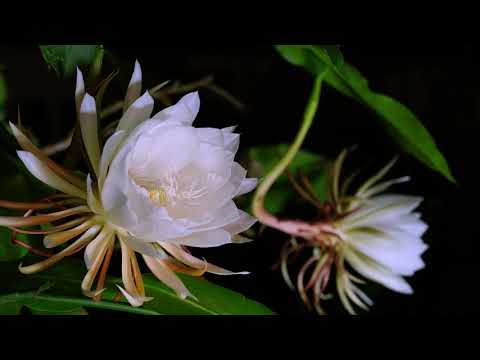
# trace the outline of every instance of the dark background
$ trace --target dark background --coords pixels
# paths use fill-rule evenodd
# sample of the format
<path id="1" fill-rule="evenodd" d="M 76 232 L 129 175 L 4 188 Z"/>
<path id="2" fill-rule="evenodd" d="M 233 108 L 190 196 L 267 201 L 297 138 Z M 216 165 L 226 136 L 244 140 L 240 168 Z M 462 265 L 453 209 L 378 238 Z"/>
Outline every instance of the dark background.
<path id="1" fill-rule="evenodd" d="M 477 311 L 478 284 L 477 191 L 472 191 L 477 183 L 477 148 L 480 119 L 479 83 L 480 77 L 478 48 L 461 46 L 449 55 L 440 47 L 392 47 L 343 45 L 341 49 L 346 60 L 356 66 L 369 80 L 371 89 L 391 96 L 408 106 L 421 120 L 430 132 L 447 159 L 458 184 L 454 185 L 403 153 L 391 175 L 411 175 L 412 183 L 396 187 L 397 191 L 424 196 L 425 200 L 421 207 L 423 218 L 430 227 L 424 238 L 430 247 L 423 257 L 428 266 L 409 279 L 416 293 L 410 296 L 399 295 L 374 285 L 369 286 L 368 292 L 376 303 L 370 314 L 396 313 L 460 313 Z M 169 48 L 129 48 L 106 44 L 104 75 L 117 68 L 121 70 L 103 103 L 107 104 L 122 97 L 127 86 L 135 58 L 141 62 L 145 89 L 169 79 L 190 82 L 212 73 L 216 82 L 245 104 L 246 108 L 241 112 L 208 90 L 200 90 L 201 110 L 195 126 L 224 127 L 238 124 L 237 131 L 241 133 L 240 157 L 249 147 L 291 141 L 296 133 L 312 83 L 310 75 L 284 61 L 271 46 L 228 48 L 215 47 Z M 23 120 L 38 137 L 41 145 L 55 142 L 67 133 L 74 120 L 74 79 L 59 80 L 53 71 L 49 71 L 37 47 L 0 46 L 0 59 L 8 87 L 7 112 L 10 120 L 15 120 L 17 105 L 21 107 Z M 318 115 L 304 145 L 308 150 L 334 156 L 344 147 L 356 144 L 359 163 L 367 165 L 367 175 L 384 164 L 400 150 L 389 138 L 375 115 L 367 109 L 325 86 L 323 90 Z M 210 280 L 238 291 L 265 304 L 281 314 L 306 314 L 298 297 L 286 287 L 279 272 L 269 270 L 277 260 L 284 236 L 272 230 L 266 230 L 261 237 L 252 243 L 205 250 L 199 252 L 212 262 L 234 270 L 251 270 L 253 275 L 230 277 L 209 276 Z M 333 313 L 341 313 L 335 301 L 327 307 Z M 288 209 L 301 218 L 302 208 Z"/>

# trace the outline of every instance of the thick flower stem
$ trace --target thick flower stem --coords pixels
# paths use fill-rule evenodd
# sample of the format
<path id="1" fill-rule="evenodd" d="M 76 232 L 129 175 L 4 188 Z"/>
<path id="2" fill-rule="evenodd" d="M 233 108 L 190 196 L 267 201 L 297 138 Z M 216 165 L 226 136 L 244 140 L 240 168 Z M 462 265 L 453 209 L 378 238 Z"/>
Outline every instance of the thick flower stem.
<path id="1" fill-rule="evenodd" d="M 310 128 L 317 110 L 321 91 L 321 87 L 323 75 L 318 75 L 315 79 L 313 88 L 305 110 L 302 124 L 293 142 L 285 155 L 270 172 L 266 176 L 258 187 L 255 193 L 252 205 L 252 211 L 261 223 L 288 233 L 292 232 L 292 224 L 285 224 L 286 226 L 273 215 L 268 212 L 264 207 L 264 200 L 269 190 L 278 178 L 288 167 L 301 147 L 306 136 Z"/>

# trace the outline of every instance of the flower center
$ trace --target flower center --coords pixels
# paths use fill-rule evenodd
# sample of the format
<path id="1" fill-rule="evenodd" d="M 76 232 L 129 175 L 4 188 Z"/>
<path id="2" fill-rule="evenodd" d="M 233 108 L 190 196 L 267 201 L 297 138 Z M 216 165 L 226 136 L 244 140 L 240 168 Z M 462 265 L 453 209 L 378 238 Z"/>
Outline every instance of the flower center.
<path id="1" fill-rule="evenodd" d="M 207 193 L 207 187 L 202 185 L 201 181 L 197 179 L 182 179 L 182 181 L 178 181 L 176 174 L 167 174 L 159 179 L 154 179 L 138 176 L 131 176 L 135 183 L 147 190 L 149 199 L 153 202 L 161 206 L 174 206 L 180 202 L 186 202 L 190 205 L 194 205 L 198 203 L 195 200 L 203 196 Z"/>
<path id="2" fill-rule="evenodd" d="M 150 200 L 154 202 L 158 202 L 160 205 L 165 206 L 167 203 L 167 197 L 166 193 L 164 189 L 161 188 L 159 189 L 150 190 L 149 192 L 149 196 Z"/>

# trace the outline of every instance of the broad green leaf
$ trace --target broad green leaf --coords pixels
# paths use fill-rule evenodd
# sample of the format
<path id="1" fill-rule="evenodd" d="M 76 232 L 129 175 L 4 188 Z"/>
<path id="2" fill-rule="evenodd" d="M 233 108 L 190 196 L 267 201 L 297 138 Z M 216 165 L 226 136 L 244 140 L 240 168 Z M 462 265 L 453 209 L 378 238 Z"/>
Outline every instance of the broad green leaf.
<path id="1" fill-rule="evenodd" d="M 328 71 L 325 76 L 324 81 L 343 94 L 356 100 L 373 110 L 383 122 L 388 132 L 403 149 L 432 169 L 437 171 L 453 182 L 455 182 L 445 158 L 437 147 L 433 138 L 415 115 L 407 107 L 391 97 L 370 90 L 367 79 L 353 66 L 343 61 L 343 57 L 330 46 L 304 45 L 279 45 L 275 47 L 286 60 L 293 64 L 304 68 L 314 75 Z"/>
<path id="2" fill-rule="evenodd" d="M 321 156 L 305 150 L 300 150 L 288 168 L 292 175 L 296 176 L 299 171 L 308 178 L 320 200 L 324 201 L 326 197 L 325 177 L 326 159 Z M 258 173 L 254 175 L 261 177 L 267 175 L 288 150 L 289 144 L 277 144 L 279 145 L 254 147 L 249 149 L 249 156 L 251 163 L 252 170 Z M 283 173 L 277 180 L 269 191 L 265 201 L 265 206 L 268 211 L 272 213 L 277 213 L 285 209 L 289 201 L 300 198 L 288 178 L 287 174 Z"/>
<path id="3" fill-rule="evenodd" d="M 133 308 L 123 299 L 118 302 L 112 301 L 116 294 L 116 284 L 121 285 L 121 279 L 112 277 L 108 278 L 106 284 L 107 290 L 102 293 L 102 301 L 96 303 L 80 294 L 80 285 L 86 271 L 83 262 L 75 259 L 67 259 L 48 270 L 32 275 L 27 276 L 20 274 L 15 275 L 16 281 L 10 285 L 9 290 L 15 290 L 15 294 L 9 294 L 6 299 L 17 299 L 20 293 L 25 299 L 31 299 L 32 292 L 25 292 L 25 286 L 32 288 L 48 281 L 54 284 L 49 289 L 36 296 L 36 300 L 46 300 L 48 304 L 59 303 L 65 305 L 89 308 L 90 307 L 141 314 L 174 315 L 220 315 L 237 314 L 270 315 L 274 313 L 263 305 L 247 298 L 238 293 L 215 284 L 202 278 L 196 278 L 185 275 L 178 274 L 192 293 L 197 297 L 198 301 L 191 299 L 182 300 L 169 288 L 151 274 L 143 274 L 146 295 L 155 298 L 151 301 L 147 302 L 140 308 Z M 23 284 L 21 289 L 15 288 L 16 283 Z M 57 308 L 48 306 L 48 310 L 52 311 Z M 6 302 L 10 307 L 12 302 Z"/>
<path id="4" fill-rule="evenodd" d="M 74 303 L 66 301 L 61 298 L 54 298 L 35 293 L 36 292 L 29 292 L 25 293 L 16 293 L 0 296 L 0 315 L 19 315 L 22 307 L 25 306 L 35 315 L 87 315 L 87 312 L 81 307 Z"/>
<path id="5" fill-rule="evenodd" d="M 48 295 L 43 293 L 39 294 L 33 291 L 28 292 L 17 292 L 0 296 L 0 315 L 15 315 L 20 313 L 22 307 L 26 306 L 31 310 L 33 314 L 40 315 L 85 315 L 86 311 L 81 307 L 87 307 L 111 310 L 128 312 L 136 314 L 149 315 L 159 315 L 155 312 L 146 310 L 139 308 L 134 308 L 126 304 L 107 302 L 106 301 L 96 302 L 85 297 L 81 298 L 66 297 L 54 295 Z"/>
<path id="6" fill-rule="evenodd" d="M 77 66 L 86 66 L 92 64 L 97 57 L 98 54 L 103 51 L 103 47 L 100 45 L 41 45 L 40 49 L 44 59 L 50 68 L 54 69 L 58 76 L 64 77 L 68 77 L 73 75 Z"/>

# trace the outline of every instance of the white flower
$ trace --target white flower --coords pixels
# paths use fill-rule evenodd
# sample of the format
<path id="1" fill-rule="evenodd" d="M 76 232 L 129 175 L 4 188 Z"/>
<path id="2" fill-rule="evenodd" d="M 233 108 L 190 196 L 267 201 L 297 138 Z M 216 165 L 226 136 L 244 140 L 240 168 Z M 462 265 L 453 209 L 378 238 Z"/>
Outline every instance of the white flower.
<path id="1" fill-rule="evenodd" d="M 113 143 L 122 141 L 117 150 L 107 155 L 113 158 L 101 190 L 101 201 L 107 220 L 130 233 L 129 241 L 143 247 L 156 243 L 163 243 L 201 247 L 218 246 L 232 242 L 232 236 L 249 228 L 256 221 L 253 217 L 238 209 L 232 199 L 237 196 L 252 190 L 257 180 L 245 178 L 247 172 L 233 159 L 239 144 L 239 135 L 233 133 L 233 128 L 218 129 L 210 128 L 195 128 L 191 126 L 199 110 L 199 98 L 196 92 L 185 96 L 176 104 L 161 111 L 148 120 L 154 103 L 148 92 L 131 106 L 145 111 L 135 111 L 130 118 L 128 111 L 120 122 L 116 132 L 107 143 L 105 149 Z M 101 174 L 106 173 L 107 161 L 100 168 Z"/>
<path id="2" fill-rule="evenodd" d="M 223 129 L 205 128 L 194 128 L 192 124 L 199 110 L 200 102 L 197 91 L 186 95 L 177 103 L 151 116 L 154 102 L 148 91 L 141 96 L 141 70 L 137 61 L 124 102 L 124 112 L 113 135 L 109 137 L 102 149 L 98 135 L 98 119 L 95 99 L 85 92 L 82 73 L 77 70 L 76 104 L 85 150 L 93 172 L 85 178 L 72 173 L 52 161 L 30 142 L 17 127 L 11 124 L 12 131 L 24 150 L 17 153 L 31 173 L 44 183 L 64 193 L 61 201 L 30 203 L 15 203 L 0 201 L 0 206 L 30 209 L 25 217 L 0 217 L 0 225 L 7 226 L 16 231 L 26 232 L 19 227 L 40 224 L 75 216 L 73 220 L 55 226 L 47 231 L 36 231 L 45 234 L 44 245 L 48 248 L 56 247 L 73 239 L 77 239 L 60 252 L 39 263 L 19 268 L 24 273 L 33 273 L 48 267 L 85 246 L 85 261 L 88 271 L 82 283 L 82 290 L 87 295 L 98 299 L 105 280 L 105 275 L 117 238 L 120 243 L 122 255 L 122 277 L 125 289 L 119 288 L 132 306 L 141 306 L 147 299 L 135 252 L 141 253 L 147 265 L 158 278 L 172 288 L 183 298 L 191 295 L 173 270 L 199 276 L 206 272 L 224 275 L 241 274 L 228 271 L 192 256 L 186 247 L 213 247 L 235 242 L 250 241 L 238 235 L 253 225 L 255 219 L 237 208 L 232 199 L 253 189 L 256 185 L 256 179 L 246 178 L 246 171 L 233 160 L 239 145 L 239 135 L 233 132 L 233 127 Z M 63 207 L 67 203 L 79 206 L 45 215 L 31 216 L 33 210 Z M 101 268 L 96 292 L 90 289 Z"/>
<path id="3" fill-rule="evenodd" d="M 366 310 L 373 303 L 355 283 L 365 283 L 347 269 L 346 264 L 365 278 L 378 283 L 396 292 L 407 294 L 413 293 L 412 289 L 403 277 L 412 275 L 425 266 L 421 256 L 428 247 L 421 239 L 428 227 L 420 218 L 420 214 L 414 211 L 422 201 L 421 197 L 392 194 L 379 194 L 394 184 L 409 181 L 408 176 L 378 183 L 393 165 L 395 159 L 368 180 L 352 195 L 346 195 L 346 186 L 339 185 L 340 171 L 347 151 L 343 151 L 334 165 L 329 189 L 330 201 L 321 208 L 326 217 L 320 221 L 309 224 L 303 223 L 296 224 L 296 228 L 302 229 L 301 237 L 314 249 L 313 254 L 302 267 L 297 278 L 297 287 L 304 302 L 310 304 L 305 291 L 313 289 L 314 305 L 318 312 L 323 315 L 324 311 L 319 304 L 320 300 L 325 297 L 324 291 L 327 286 L 332 266 L 336 267 L 336 285 L 339 296 L 344 306 L 352 315 L 356 313 L 349 301 Z M 287 269 L 287 258 L 294 252 L 300 251 L 304 248 L 295 243 L 284 248 L 282 263 L 283 274 L 288 284 L 293 287 Z M 315 267 L 306 285 L 303 279 L 309 267 Z"/>
<path id="4" fill-rule="evenodd" d="M 407 294 L 413 293 L 412 289 L 402 276 L 410 276 L 425 266 L 421 256 L 427 247 L 421 238 L 428 226 L 420 219 L 420 214 L 412 212 L 420 203 L 423 198 L 391 194 L 385 194 L 366 199 L 360 208 L 332 224 L 336 234 L 340 238 L 338 251 L 348 264 L 358 273 L 368 279 L 376 282 L 396 292 Z M 362 307 L 361 303 L 371 304 L 367 297 L 355 286 L 348 281 L 348 273 L 341 266 L 337 279 L 339 283 L 338 290 L 343 303 L 350 312 L 354 312 L 344 295 L 344 290 L 348 297 L 358 305 Z"/>

